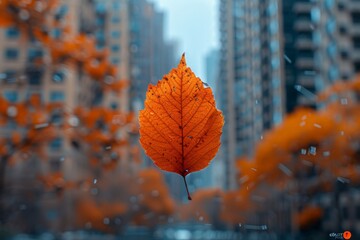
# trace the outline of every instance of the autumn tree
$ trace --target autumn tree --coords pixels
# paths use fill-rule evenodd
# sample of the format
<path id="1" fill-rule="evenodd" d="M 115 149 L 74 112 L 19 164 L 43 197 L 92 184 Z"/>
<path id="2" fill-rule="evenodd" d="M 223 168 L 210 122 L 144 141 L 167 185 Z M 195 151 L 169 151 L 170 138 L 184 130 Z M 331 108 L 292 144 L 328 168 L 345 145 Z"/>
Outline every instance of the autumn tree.
<path id="1" fill-rule="evenodd" d="M 70 108 L 61 102 L 47 103 L 37 95 L 33 95 L 28 99 L 14 103 L 0 97 L 0 121 L 1 125 L 0 148 L 0 197 L 1 223 L 5 223 L 10 212 L 8 203 L 11 199 L 12 195 L 5 195 L 5 190 L 10 189 L 13 183 L 21 178 L 14 174 L 13 166 L 22 165 L 28 157 L 33 162 L 37 162 L 42 166 L 38 169 L 31 168 L 32 172 L 27 174 L 31 180 L 31 185 L 37 187 L 42 184 L 44 192 L 55 192 L 61 202 L 63 190 L 71 191 L 84 186 L 91 179 L 100 178 L 100 172 L 104 170 L 115 170 L 120 158 L 126 158 L 130 159 L 133 154 L 139 160 L 139 152 L 128 141 L 128 135 L 137 133 L 134 114 L 100 106 L 94 108 L 92 103 Z M 97 50 L 96 41 L 90 34 L 78 33 L 71 28 L 68 16 L 61 11 L 60 1 L 41 1 L 37 0 L 23 1 L 6 0 L 0 2 L 0 12 L 3 16 L 0 22 L 1 27 L 15 27 L 20 31 L 22 43 L 26 46 L 30 46 L 35 43 L 45 54 L 39 55 L 24 67 L 35 69 L 46 69 L 50 71 L 60 66 L 65 67 L 76 73 L 75 78 L 84 79 L 97 88 L 95 94 L 104 94 L 111 91 L 120 96 L 128 81 L 118 78 L 118 71 L 116 66 L 109 62 L 109 49 Z M 68 150 L 59 160 L 70 159 L 75 162 L 72 166 L 83 167 L 83 173 L 76 177 L 70 176 L 62 167 L 54 172 L 50 171 L 49 143 L 60 138 L 69 141 L 70 145 L 75 151 Z M 18 87 L 23 86 L 27 77 L 27 70 L 20 69 L 14 83 Z M 53 30 L 58 30 L 60 35 L 54 35 Z M 43 78 L 52 76 L 42 74 Z"/>
<path id="2" fill-rule="evenodd" d="M 318 96 L 318 101 L 326 106 L 317 110 L 299 109 L 285 118 L 282 124 L 269 131 L 258 145 L 253 160 L 239 160 L 238 167 L 240 174 L 239 181 L 240 185 L 239 196 L 246 192 L 250 199 L 264 195 L 272 195 L 275 203 L 281 198 L 295 199 L 290 201 L 292 230 L 301 229 L 299 230 L 309 229 L 311 222 L 315 227 L 322 216 L 321 204 L 315 201 L 315 197 L 331 191 L 336 195 L 338 191 L 339 181 L 343 185 L 359 186 L 360 181 L 358 169 L 359 165 L 359 142 L 360 138 L 359 131 L 359 77 L 353 81 L 337 83 Z M 321 210 L 316 210 L 316 214 L 308 214 L 312 207 Z"/>
<path id="3" fill-rule="evenodd" d="M 144 225 L 152 228 L 158 223 L 165 222 L 174 210 L 174 205 L 161 174 L 155 170 L 147 169 L 141 170 L 141 154 L 138 144 L 132 138 L 136 138 L 138 131 L 136 115 L 123 108 L 109 107 L 94 101 L 94 97 L 103 96 L 110 92 L 112 96 L 120 98 L 128 84 L 128 80 L 118 79 L 119 73 L 117 67 L 109 61 L 109 52 L 108 48 L 98 49 L 96 40 L 91 33 L 77 32 L 71 25 L 70 18 L 62 10 L 60 1 L 16 1 L 9 0 L 0 2 L 0 12 L 3 17 L 0 23 L 2 27 L 15 27 L 19 30 L 25 47 L 34 44 L 44 52 L 32 59 L 26 67 L 48 71 L 65 68 L 71 72 L 75 81 L 73 85 L 80 84 L 87 96 L 80 95 L 79 99 L 86 98 L 83 102 L 79 101 L 79 105 L 70 107 L 63 102 L 48 103 L 35 94 L 28 99 L 14 103 L 0 96 L 0 117 L 1 129 L 8 133 L 0 135 L 1 180 L 0 184 L 1 200 L 8 202 L 14 199 L 10 192 L 5 196 L 3 191 L 25 180 L 13 174 L 17 166 L 23 166 L 26 158 L 33 158 L 32 162 L 40 165 L 39 169 L 28 169 L 27 186 L 37 189 L 29 200 L 40 208 L 37 214 L 41 220 L 32 222 L 27 219 L 30 215 L 20 214 L 10 222 L 15 231 L 28 231 L 48 228 L 57 231 L 74 228 L 105 232 L 119 232 L 129 224 Z M 66 149 L 55 162 L 56 171 L 52 169 L 52 162 L 48 146 L 59 139 L 64 139 Z M 59 215 L 55 228 L 46 218 L 48 206 L 40 206 L 44 202 L 57 202 Z M 24 86 L 28 71 L 21 69 L 15 80 L 16 87 Z M 9 224 L 7 216 L 14 212 L 2 204 L 1 209 L 2 223 Z M 24 200 L 24 190 L 18 197 Z M 12 123 L 16 123 L 16 128 L 10 128 Z M 69 216 L 76 212 L 76 219 Z M 46 78 L 52 75 L 47 74 L 40 76 Z"/>

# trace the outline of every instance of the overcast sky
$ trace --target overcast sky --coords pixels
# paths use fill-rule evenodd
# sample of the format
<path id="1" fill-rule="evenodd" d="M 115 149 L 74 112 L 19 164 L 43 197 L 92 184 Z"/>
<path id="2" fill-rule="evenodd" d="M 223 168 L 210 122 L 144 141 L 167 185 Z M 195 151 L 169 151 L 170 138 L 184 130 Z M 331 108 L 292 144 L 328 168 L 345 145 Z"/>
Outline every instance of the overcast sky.
<path id="1" fill-rule="evenodd" d="M 184 51 L 186 54 L 187 62 L 194 72 L 198 76 L 205 82 L 205 67 L 204 63 L 206 54 L 212 49 L 219 46 L 218 27 L 218 0 L 150 0 L 155 3 L 158 9 L 166 13 L 166 18 L 165 29 L 167 38 L 178 40 L 179 44 L 179 58 Z"/>

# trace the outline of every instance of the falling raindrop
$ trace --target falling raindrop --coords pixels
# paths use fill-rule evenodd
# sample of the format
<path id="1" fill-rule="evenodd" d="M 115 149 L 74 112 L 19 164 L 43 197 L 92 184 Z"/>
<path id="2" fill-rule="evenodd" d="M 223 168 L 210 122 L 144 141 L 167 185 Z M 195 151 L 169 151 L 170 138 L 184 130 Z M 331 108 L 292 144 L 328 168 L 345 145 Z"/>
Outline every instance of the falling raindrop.
<path id="1" fill-rule="evenodd" d="M 24 9 L 23 9 L 19 12 L 19 16 L 22 21 L 27 21 L 30 17 L 30 15 L 28 11 Z"/>
<path id="2" fill-rule="evenodd" d="M 316 155 L 316 147 L 312 146 L 309 148 L 309 154 L 314 155 Z"/>
<path id="3" fill-rule="evenodd" d="M 49 123 L 39 123 L 41 124 L 37 124 L 33 127 L 36 129 L 40 129 L 45 128 L 49 126 Z"/>
<path id="4" fill-rule="evenodd" d="M 278 167 L 282 172 L 289 176 L 292 176 L 292 172 L 288 167 L 283 164 L 279 164 Z"/>
<path id="5" fill-rule="evenodd" d="M 110 219 L 108 218 L 104 218 L 103 221 L 104 224 L 106 225 L 110 224 Z"/>
<path id="6" fill-rule="evenodd" d="M 79 124 L 79 119 L 75 116 L 71 116 L 68 121 L 69 125 L 73 127 L 77 127 Z"/>
<path id="7" fill-rule="evenodd" d="M 158 197 L 159 195 L 159 191 L 157 190 L 153 190 L 151 193 L 152 196 L 154 197 Z"/>
<path id="8" fill-rule="evenodd" d="M 287 62 L 291 64 L 292 62 L 292 60 L 285 54 L 284 53 L 284 58 Z"/>
<path id="9" fill-rule="evenodd" d="M 10 106 L 7 110 L 7 114 L 9 117 L 13 117 L 17 116 L 17 114 L 18 112 L 16 107 L 14 106 Z"/>
<path id="10" fill-rule="evenodd" d="M 330 152 L 328 151 L 324 151 L 323 154 L 324 157 L 326 157 L 330 156 Z"/>
<path id="11" fill-rule="evenodd" d="M 93 195 L 97 195 L 98 193 L 98 189 L 96 188 L 92 188 L 91 191 L 92 196 Z"/>
<path id="12" fill-rule="evenodd" d="M 342 105 L 347 105 L 348 103 L 348 102 L 347 98 L 341 98 L 340 102 L 341 102 Z"/>

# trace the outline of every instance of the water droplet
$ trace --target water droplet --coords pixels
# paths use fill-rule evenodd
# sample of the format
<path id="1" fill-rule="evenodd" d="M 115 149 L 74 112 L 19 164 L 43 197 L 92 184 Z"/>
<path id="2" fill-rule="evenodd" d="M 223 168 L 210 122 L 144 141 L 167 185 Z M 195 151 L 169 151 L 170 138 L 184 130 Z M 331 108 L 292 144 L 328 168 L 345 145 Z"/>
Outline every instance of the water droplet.
<path id="1" fill-rule="evenodd" d="M 79 124 L 79 119 L 75 116 L 71 116 L 68 121 L 69 125 L 72 127 L 77 127 Z"/>
<path id="2" fill-rule="evenodd" d="M 10 106 L 7 110 L 7 114 L 9 117 L 13 117 L 17 116 L 17 114 L 18 112 L 16 107 L 14 106 Z"/>
<path id="3" fill-rule="evenodd" d="M 279 164 L 278 167 L 280 170 L 288 176 L 292 176 L 292 172 L 288 167 L 283 164 Z"/>
<path id="4" fill-rule="evenodd" d="M 98 189 L 96 188 L 92 188 L 91 191 L 92 196 L 93 195 L 97 195 L 98 193 Z"/>
<path id="5" fill-rule="evenodd" d="M 151 193 L 152 196 L 154 197 L 158 197 L 159 195 L 159 191 L 157 190 L 153 190 Z"/>
<path id="6" fill-rule="evenodd" d="M 292 62 L 290 58 L 285 54 L 284 53 L 284 58 L 287 62 L 291 64 Z"/>
<path id="7" fill-rule="evenodd" d="M 93 182 L 93 184 L 96 184 L 97 183 L 97 179 L 94 179 Z"/>
<path id="8" fill-rule="evenodd" d="M 90 229 L 92 226 L 91 222 L 88 222 L 85 224 L 85 228 Z"/>
<path id="9" fill-rule="evenodd" d="M 307 151 L 306 149 L 301 149 L 301 153 L 302 155 L 306 155 Z"/>
<path id="10" fill-rule="evenodd" d="M 347 105 L 348 103 L 348 102 L 347 98 L 341 98 L 340 102 L 341 102 L 342 105 Z"/>
<path id="11" fill-rule="evenodd" d="M 49 123 L 40 123 L 42 124 L 37 124 L 33 127 L 36 129 L 40 129 L 45 128 L 49 126 Z"/>
<path id="12" fill-rule="evenodd" d="M 341 177 L 337 177 L 337 180 L 342 183 L 345 184 L 350 183 L 350 180 L 347 178 Z"/>
<path id="13" fill-rule="evenodd" d="M 309 148 L 309 154 L 314 155 L 316 155 L 316 147 L 312 146 Z"/>
<path id="14" fill-rule="evenodd" d="M 104 224 L 106 225 L 110 224 L 110 219 L 108 218 L 104 218 L 103 221 Z"/>
<path id="15" fill-rule="evenodd" d="M 23 9 L 19 12 L 19 16 L 22 21 L 27 21 L 30 17 L 30 15 L 28 11 L 24 9 Z"/>

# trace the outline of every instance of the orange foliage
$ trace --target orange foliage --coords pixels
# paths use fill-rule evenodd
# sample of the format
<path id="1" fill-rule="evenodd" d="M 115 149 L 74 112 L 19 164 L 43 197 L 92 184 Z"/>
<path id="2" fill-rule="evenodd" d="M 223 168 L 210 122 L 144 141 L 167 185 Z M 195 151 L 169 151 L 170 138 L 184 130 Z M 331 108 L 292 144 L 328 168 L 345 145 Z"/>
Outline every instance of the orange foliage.
<path id="1" fill-rule="evenodd" d="M 203 82 L 198 78 L 194 74 L 186 64 L 184 55 L 183 55 L 178 66 L 160 80 L 156 86 L 150 85 L 147 91 L 144 110 L 140 111 L 139 121 L 140 123 L 140 142 L 148 155 L 158 167 L 164 170 L 177 173 L 185 178 L 186 175 L 192 172 L 198 171 L 206 167 L 215 155 L 220 145 L 220 138 L 224 122 L 223 117 L 220 111 L 216 109 L 213 95 L 211 89 L 204 87 Z"/>
<path id="2" fill-rule="evenodd" d="M 23 28 L 25 26 L 32 28 L 37 27 L 41 28 L 46 21 L 46 18 L 49 12 L 51 12 L 58 4 L 58 0 L 2 0 L 0 3 L 0 13 L 1 15 L 0 26 L 9 26 L 14 24 L 14 23 L 18 25 Z"/>
<path id="3" fill-rule="evenodd" d="M 150 212 L 160 215 L 164 214 L 165 215 L 170 215 L 174 210 L 174 203 L 169 196 L 168 190 L 166 185 L 163 179 L 163 177 L 159 172 L 154 169 L 145 169 L 141 171 L 140 170 L 139 175 L 140 181 L 138 182 L 139 186 L 139 193 L 143 196 L 140 201 L 140 204 Z"/>
<path id="4" fill-rule="evenodd" d="M 223 202 L 220 214 L 221 214 L 220 217 L 223 221 L 232 225 L 236 225 L 241 222 L 245 221 L 247 211 L 251 211 L 252 210 L 252 206 L 250 198 L 246 195 L 244 195 L 238 191 L 228 191 L 223 194 Z"/>
<path id="5" fill-rule="evenodd" d="M 134 121 L 133 113 L 123 113 L 117 110 L 114 110 L 102 107 L 96 107 L 89 109 L 79 108 L 74 110 L 74 115 L 68 115 L 68 128 L 72 129 L 71 138 L 76 142 L 81 143 L 86 146 L 89 155 L 91 166 L 95 168 L 99 167 L 105 170 L 111 170 L 115 169 L 121 156 L 121 152 L 124 147 L 130 147 L 127 135 L 124 130 Z M 77 122 L 76 127 L 71 123 L 75 120 Z"/>
<path id="6" fill-rule="evenodd" d="M 319 223 L 319 221 L 321 221 L 323 214 L 323 210 L 320 208 L 316 206 L 307 206 L 297 215 L 295 221 L 301 230 L 306 230 Z"/>
<path id="7" fill-rule="evenodd" d="M 111 227 L 110 222 L 116 217 L 121 215 L 125 213 L 127 208 L 125 204 L 119 203 L 103 203 L 99 204 L 92 200 L 88 199 L 84 199 L 81 201 L 79 201 L 76 208 L 77 212 L 76 217 L 77 215 L 77 221 L 78 225 L 83 227 L 87 226 L 100 231 L 107 232 L 112 232 L 115 230 Z"/>
<path id="8" fill-rule="evenodd" d="M 220 198 L 222 197 L 222 193 L 220 189 L 200 189 L 193 194 L 193 201 L 185 207 L 185 209 L 179 214 L 183 215 L 184 220 L 193 220 L 202 221 L 207 223 L 211 223 L 217 218 L 219 213 L 215 210 L 220 207 L 219 202 L 220 204 Z"/>

